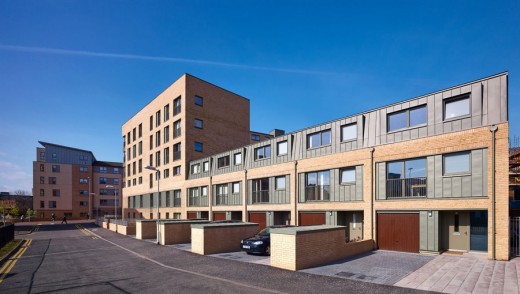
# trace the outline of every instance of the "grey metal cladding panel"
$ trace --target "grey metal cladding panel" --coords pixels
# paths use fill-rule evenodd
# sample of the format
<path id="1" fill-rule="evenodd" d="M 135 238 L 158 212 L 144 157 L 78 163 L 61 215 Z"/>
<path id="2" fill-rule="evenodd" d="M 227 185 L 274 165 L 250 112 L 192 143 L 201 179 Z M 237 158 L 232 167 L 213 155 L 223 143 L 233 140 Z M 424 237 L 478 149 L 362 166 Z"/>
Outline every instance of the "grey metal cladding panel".
<path id="1" fill-rule="evenodd" d="M 299 201 L 301 202 L 305 202 L 305 174 L 303 173 L 301 173 L 297 176 L 299 176 Z"/>
<path id="2" fill-rule="evenodd" d="M 434 156 L 430 156 L 426 158 L 427 170 L 427 198 L 434 198 L 435 196 L 435 160 Z"/>
<path id="3" fill-rule="evenodd" d="M 435 192 L 434 196 L 435 198 L 439 198 L 443 197 L 444 193 L 443 184 L 443 180 L 442 155 L 436 155 L 434 156 L 435 168 Z"/>
<path id="4" fill-rule="evenodd" d="M 286 180 L 286 188 L 284 198 L 284 202 L 282 203 L 290 203 L 290 194 L 291 188 L 290 190 L 291 185 L 290 180 L 290 175 L 287 175 L 285 176 Z"/>
<path id="5" fill-rule="evenodd" d="M 444 107 L 443 103 L 442 94 L 439 93 L 434 95 L 435 104 L 434 105 L 435 111 L 434 109 L 435 121 L 435 133 L 436 135 L 444 133 L 443 132 L 442 124 L 443 120 L 443 107 Z"/>
<path id="6" fill-rule="evenodd" d="M 402 132 L 398 132 L 394 134 L 395 138 L 394 136 L 395 142 L 399 142 L 402 141 Z"/>
<path id="7" fill-rule="evenodd" d="M 442 178 L 442 187 L 443 193 L 442 197 L 452 197 L 452 178 L 450 177 L 448 178 Z"/>
<path id="8" fill-rule="evenodd" d="M 419 213 L 420 219 L 419 225 L 420 241 L 420 250 L 428 250 L 428 215 L 427 211 L 420 211 L 420 215 Z"/>
<path id="9" fill-rule="evenodd" d="M 406 130 L 401 132 L 402 136 L 402 140 L 409 140 L 411 136 L 410 134 L 410 130 Z"/>
<path id="10" fill-rule="evenodd" d="M 443 125 L 443 131 L 444 133 L 448 133 L 452 131 L 452 123 L 451 121 L 449 122 L 444 122 Z"/>
<path id="11" fill-rule="evenodd" d="M 247 183 L 247 187 L 248 185 L 247 189 L 248 193 L 247 192 L 248 197 L 247 198 L 247 202 L 249 205 L 252 204 L 252 180 L 248 180 Z"/>
<path id="12" fill-rule="evenodd" d="M 452 180 L 452 196 L 455 197 L 462 197 L 462 177 L 453 177 Z"/>
<path id="13" fill-rule="evenodd" d="M 472 116 L 473 118 L 478 117 L 478 121 L 477 119 L 472 119 L 472 127 L 480 127 L 482 124 L 481 120 L 482 110 L 482 84 L 480 83 L 475 83 L 471 85 L 471 98 Z"/>
<path id="14" fill-rule="evenodd" d="M 483 174 L 483 150 L 481 149 L 479 150 L 473 150 L 471 153 L 471 189 L 470 194 L 463 196 L 482 196 L 483 194 L 482 178 Z"/>
<path id="15" fill-rule="evenodd" d="M 477 195 L 472 195 L 472 182 L 473 180 L 471 176 L 463 176 L 465 177 L 461 177 L 462 183 L 462 197 L 468 197 L 475 196 Z"/>
<path id="16" fill-rule="evenodd" d="M 338 194 L 340 190 L 339 187 L 339 182 L 337 178 L 338 173 L 338 169 L 332 169 L 328 172 L 330 172 L 330 197 L 331 201 L 339 201 L 339 196 Z"/>
<path id="17" fill-rule="evenodd" d="M 488 103 L 488 81 L 486 80 L 484 81 L 482 81 L 482 114 L 483 116 L 482 125 L 487 125 L 488 123 L 488 108 L 489 110 Z"/>
<path id="18" fill-rule="evenodd" d="M 500 77 L 500 90 L 501 94 L 500 95 L 501 111 L 500 122 L 504 122 L 508 120 L 508 107 L 507 109 L 508 101 L 507 92 L 508 80 L 507 82 L 508 76 L 506 75 Z"/>
<path id="19" fill-rule="evenodd" d="M 461 120 L 461 129 L 464 130 L 470 129 L 472 126 L 472 119 L 473 117 L 469 118 L 465 118 Z"/>
<path id="20" fill-rule="evenodd" d="M 376 181 L 377 187 L 377 199 L 386 199 L 386 163 L 382 162 L 377 164 L 377 177 Z"/>
<path id="21" fill-rule="evenodd" d="M 418 128 L 418 137 L 420 138 L 427 137 L 428 135 L 428 127 L 424 126 L 426 127 L 422 127 Z"/>
<path id="22" fill-rule="evenodd" d="M 377 113 L 375 112 L 371 112 L 368 117 L 369 121 L 368 123 L 369 127 L 368 142 L 368 146 L 374 146 L 376 142 L 376 132 L 377 124 L 376 126 L 377 118 Z"/>
<path id="23" fill-rule="evenodd" d="M 500 79 L 499 77 L 488 80 L 488 124 L 496 124 L 500 122 L 501 101 Z"/>
<path id="24" fill-rule="evenodd" d="M 482 187 L 483 195 L 481 196 L 488 196 L 488 189 L 487 191 L 488 183 L 488 149 L 483 149 L 483 161 L 482 159 L 483 165 L 483 174 Z"/>
<path id="25" fill-rule="evenodd" d="M 356 166 L 356 182 L 355 189 L 356 187 L 355 196 L 354 200 L 363 200 L 363 166 Z"/>
<path id="26" fill-rule="evenodd" d="M 461 120 L 454 120 L 456 121 L 452 121 L 452 131 L 460 131 L 462 127 L 462 123 Z"/>

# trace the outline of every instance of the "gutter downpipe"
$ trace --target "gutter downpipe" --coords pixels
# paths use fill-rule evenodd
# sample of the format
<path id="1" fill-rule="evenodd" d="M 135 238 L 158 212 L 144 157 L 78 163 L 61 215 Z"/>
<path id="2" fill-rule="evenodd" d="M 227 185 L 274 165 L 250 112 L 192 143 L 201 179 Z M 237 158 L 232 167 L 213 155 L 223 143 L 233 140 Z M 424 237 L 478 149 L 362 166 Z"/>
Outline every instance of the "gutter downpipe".
<path id="1" fill-rule="evenodd" d="M 496 144 L 496 132 L 498 128 L 495 124 L 489 128 L 492 134 L 492 184 L 491 182 L 492 188 L 492 216 L 493 214 L 492 221 L 492 245 L 493 249 L 492 254 L 492 259 L 496 261 L 496 227 L 495 229 L 496 221 L 496 194 L 495 189 L 496 173 L 495 169 L 496 161 L 496 150 L 495 152 Z"/>
<path id="2" fill-rule="evenodd" d="M 295 181 L 294 179 L 295 186 L 295 190 L 294 188 L 295 193 L 294 202 L 294 210 L 295 216 L 294 225 L 298 226 L 298 217 L 297 204 L 299 200 L 298 180 L 298 176 L 297 169 L 298 162 L 299 161 L 295 160 L 294 169 Z"/>
<path id="3" fill-rule="evenodd" d="M 374 217 L 375 217 L 374 212 L 374 154 L 375 148 L 372 147 L 369 151 L 370 151 L 371 170 L 371 174 L 370 181 L 371 179 L 370 188 L 370 196 L 371 196 L 370 200 L 371 210 L 370 208 L 371 218 L 371 232 L 372 237 L 373 241 L 375 238 Z"/>

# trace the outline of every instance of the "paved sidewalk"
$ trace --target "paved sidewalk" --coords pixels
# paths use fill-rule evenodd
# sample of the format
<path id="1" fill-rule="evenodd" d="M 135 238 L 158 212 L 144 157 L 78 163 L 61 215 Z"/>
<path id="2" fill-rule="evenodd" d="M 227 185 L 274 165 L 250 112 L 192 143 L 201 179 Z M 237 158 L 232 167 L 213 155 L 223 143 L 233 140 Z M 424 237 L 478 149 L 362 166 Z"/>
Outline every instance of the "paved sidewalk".
<path id="1" fill-rule="evenodd" d="M 514 259 L 510 261 L 497 261 L 487 260 L 487 255 L 483 254 L 465 254 L 460 256 L 456 255 L 443 254 L 438 256 L 416 271 L 394 284 L 396 286 L 409 288 L 447 293 L 519 293 L 520 265 L 520 259 Z"/>

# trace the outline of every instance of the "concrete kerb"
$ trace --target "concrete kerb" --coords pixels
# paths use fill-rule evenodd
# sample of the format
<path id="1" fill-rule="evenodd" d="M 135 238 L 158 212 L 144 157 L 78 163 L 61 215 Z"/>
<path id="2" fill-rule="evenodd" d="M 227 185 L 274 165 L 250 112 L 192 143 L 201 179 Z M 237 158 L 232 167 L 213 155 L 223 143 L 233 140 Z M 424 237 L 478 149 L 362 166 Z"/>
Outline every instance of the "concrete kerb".
<path id="1" fill-rule="evenodd" d="M 26 240 L 17 240 L 20 241 L 17 246 L 16 246 L 9 252 L 4 256 L 0 258 L 0 264 L 2 264 L 8 259 L 16 252 L 17 252 L 20 247 L 28 241 Z M 16 241 L 16 240 L 17 239 L 13 240 Z"/>

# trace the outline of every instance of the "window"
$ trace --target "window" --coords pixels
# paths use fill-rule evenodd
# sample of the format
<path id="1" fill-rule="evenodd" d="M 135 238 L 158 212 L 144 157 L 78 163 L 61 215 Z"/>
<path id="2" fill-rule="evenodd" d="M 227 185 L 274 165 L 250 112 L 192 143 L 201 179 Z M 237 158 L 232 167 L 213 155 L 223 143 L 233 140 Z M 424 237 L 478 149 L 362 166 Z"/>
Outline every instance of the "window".
<path id="1" fill-rule="evenodd" d="M 240 182 L 236 182 L 232 183 L 232 194 L 239 194 L 240 192 Z"/>
<path id="2" fill-rule="evenodd" d="M 156 127 L 160 126 L 161 122 L 161 112 L 160 110 L 156 112 L 155 121 L 155 127 Z"/>
<path id="3" fill-rule="evenodd" d="M 275 189 L 278 190 L 285 190 L 286 188 L 286 177 L 284 176 L 280 176 L 282 177 L 276 177 L 275 180 Z"/>
<path id="4" fill-rule="evenodd" d="M 142 184 L 142 177 L 139 177 L 138 180 L 138 184 Z"/>
<path id="5" fill-rule="evenodd" d="M 40 164 L 39 166 L 40 172 L 44 172 L 45 171 L 44 164 Z"/>
<path id="6" fill-rule="evenodd" d="M 40 201 L 40 208 L 45 208 L 44 201 Z"/>
<path id="7" fill-rule="evenodd" d="M 106 177 L 100 177 L 99 180 L 99 184 L 107 184 L 108 180 Z"/>
<path id="8" fill-rule="evenodd" d="M 253 204 L 256 203 L 265 203 L 269 202 L 269 178 L 260 178 L 262 179 L 258 179 L 252 180 L 252 196 L 251 194 L 252 199 L 251 199 Z"/>
<path id="9" fill-rule="evenodd" d="M 45 152 L 40 152 L 40 160 L 45 160 Z"/>
<path id="10" fill-rule="evenodd" d="M 136 162 L 133 162 L 132 165 L 132 174 L 135 175 L 136 173 Z M 130 172 L 128 175 L 130 176 Z"/>
<path id="11" fill-rule="evenodd" d="M 175 166 L 173 169 L 173 174 L 174 176 L 182 174 L 181 173 L 181 166 Z"/>
<path id="12" fill-rule="evenodd" d="M 54 153 L 52 155 L 52 160 L 57 160 L 57 155 L 58 154 Z M 80 159 L 81 161 L 81 158 Z"/>
<path id="13" fill-rule="evenodd" d="M 123 137 L 126 138 L 127 138 L 127 144 L 130 144 L 131 142 L 130 132 L 128 132 L 126 136 Z"/>
<path id="14" fill-rule="evenodd" d="M 132 138 L 133 140 L 131 141 L 135 141 L 136 139 L 136 128 L 133 128 Z"/>
<path id="15" fill-rule="evenodd" d="M 346 169 L 342 169 L 340 173 L 340 183 L 343 184 L 351 184 L 355 183 L 356 179 L 356 177 L 355 168 L 350 168 Z"/>
<path id="16" fill-rule="evenodd" d="M 164 106 L 164 120 L 165 122 L 169 120 L 170 111 L 169 110 L 169 104 L 168 104 Z"/>
<path id="17" fill-rule="evenodd" d="M 80 190 L 80 193 L 78 194 L 83 195 L 88 195 L 88 191 L 86 190 Z"/>
<path id="18" fill-rule="evenodd" d="M 89 159 L 90 158 L 86 155 L 79 155 L 79 160 L 82 161 L 88 161 Z"/>
<path id="19" fill-rule="evenodd" d="M 88 184 L 88 179 L 84 178 L 80 178 L 80 184 Z"/>
<path id="20" fill-rule="evenodd" d="M 386 188 L 387 198 L 418 197 L 425 197 L 427 192 L 426 163 L 426 158 L 417 158 L 415 159 L 410 159 L 391 162 L 387 163 L 387 179 Z"/>
<path id="21" fill-rule="evenodd" d="M 135 187 L 136 183 L 136 179 L 134 179 L 136 178 L 132 179 L 132 183 Z"/>
<path id="22" fill-rule="evenodd" d="M 401 111 L 388 114 L 387 118 L 388 120 L 388 130 L 389 132 L 416 126 L 426 124 L 427 120 L 427 111 L 426 104 L 418 107 L 408 109 Z"/>
<path id="23" fill-rule="evenodd" d="M 251 134 L 251 140 L 255 141 L 259 141 L 260 140 L 260 136 L 255 134 Z"/>
<path id="24" fill-rule="evenodd" d="M 195 164 L 191 166 L 191 174 L 196 174 L 200 173 L 200 164 Z"/>
<path id="25" fill-rule="evenodd" d="M 166 199 L 165 207 L 169 207 L 171 206 L 170 191 L 166 191 L 165 194 L 166 194 L 165 199 L 166 197 L 165 201 Z M 168 217 L 169 216 L 165 217 L 168 218 Z"/>
<path id="26" fill-rule="evenodd" d="M 53 189 L 52 192 L 52 196 L 57 197 L 61 196 L 60 195 L 60 190 L 58 189 Z"/>
<path id="27" fill-rule="evenodd" d="M 149 140 L 149 149 L 152 150 L 153 148 L 153 135 L 150 135 Z"/>
<path id="28" fill-rule="evenodd" d="M 265 146 L 263 146 L 261 147 L 255 148 L 255 160 L 270 158 L 271 154 L 271 146 L 269 145 Z"/>
<path id="29" fill-rule="evenodd" d="M 119 185 L 119 179 L 118 178 L 114 178 L 113 180 L 113 184 L 115 185 Z"/>
<path id="30" fill-rule="evenodd" d="M 288 148 L 287 150 L 288 145 L 287 141 L 277 142 L 277 154 L 278 156 L 282 155 L 286 155 L 288 152 Z"/>
<path id="31" fill-rule="evenodd" d="M 45 177 L 41 176 L 40 179 L 40 184 L 44 184 L 45 182 Z"/>
<path id="32" fill-rule="evenodd" d="M 195 119 L 194 122 L 194 124 L 195 128 L 202 129 L 203 129 L 203 121 L 199 119 Z"/>
<path id="33" fill-rule="evenodd" d="M 48 183 L 51 184 L 56 185 L 54 184 L 58 184 L 57 183 L 56 177 L 49 177 L 48 179 Z"/>
<path id="34" fill-rule="evenodd" d="M 230 159 L 229 156 L 225 156 L 218 158 L 217 163 L 218 168 L 223 168 L 229 166 L 230 162 L 229 164 Z"/>
<path id="35" fill-rule="evenodd" d="M 169 148 L 165 148 L 164 151 L 164 164 L 169 164 Z"/>
<path id="36" fill-rule="evenodd" d="M 169 169 L 165 169 L 163 173 L 164 174 L 164 178 L 169 178 Z"/>
<path id="37" fill-rule="evenodd" d="M 210 162 L 206 161 L 204 162 L 203 163 L 203 172 L 205 172 L 209 171 L 209 163 Z"/>
<path id="38" fill-rule="evenodd" d="M 161 165 L 161 155 L 160 151 L 156 151 L 156 155 L 155 160 L 156 158 L 155 162 L 155 166 L 157 166 L 157 167 Z"/>
<path id="39" fill-rule="evenodd" d="M 100 167 L 100 173 L 107 173 L 108 171 L 107 167 Z"/>
<path id="40" fill-rule="evenodd" d="M 88 206 L 88 201 L 80 201 L 79 204 L 80 206 L 84 207 Z"/>
<path id="41" fill-rule="evenodd" d="M 195 96 L 195 105 L 202 106 L 203 106 L 203 97 L 197 96 Z"/>
<path id="42" fill-rule="evenodd" d="M 240 165 L 242 162 L 242 154 L 240 153 L 235 153 L 234 156 L 234 165 Z"/>
<path id="43" fill-rule="evenodd" d="M 52 172 L 60 172 L 60 165 L 52 165 Z"/>
<path id="44" fill-rule="evenodd" d="M 49 204 L 49 208 L 56 208 L 57 207 L 56 202 L 57 201 L 50 201 L 48 202 Z"/>
<path id="45" fill-rule="evenodd" d="M 173 160 L 177 160 L 181 159 L 181 143 L 178 143 L 173 146 Z"/>
<path id="46" fill-rule="evenodd" d="M 174 115 L 179 114 L 181 111 L 181 98 L 180 96 L 173 101 L 174 107 Z"/>
<path id="47" fill-rule="evenodd" d="M 131 148 L 128 148 L 127 151 L 126 155 L 127 153 L 127 160 L 130 160 L 132 155 L 131 152 Z"/>
<path id="48" fill-rule="evenodd" d="M 352 140 L 355 140 L 357 137 L 357 124 L 354 123 L 354 124 L 345 125 L 341 127 L 341 141 L 344 142 Z"/>
<path id="49" fill-rule="evenodd" d="M 166 126 L 164 129 L 164 143 L 168 143 L 169 141 L 169 126 Z"/>
<path id="50" fill-rule="evenodd" d="M 80 167 L 79 171 L 80 169 L 80 172 L 88 172 L 88 167 Z"/>
<path id="51" fill-rule="evenodd" d="M 141 140 L 138 144 L 138 155 L 142 155 L 142 142 Z"/>
<path id="52" fill-rule="evenodd" d="M 181 205 L 181 190 L 174 190 L 173 193 L 174 203 L 174 207 L 180 207 Z"/>
<path id="53" fill-rule="evenodd" d="M 197 152 L 203 152 L 203 143 L 199 142 L 194 142 L 194 150 Z"/>
<path id="54" fill-rule="evenodd" d="M 180 136 L 181 134 L 181 120 L 177 120 L 179 121 L 174 122 L 173 129 L 174 127 L 173 133 L 174 131 L 173 135 L 173 138 L 176 138 Z"/>
<path id="55" fill-rule="evenodd" d="M 306 200 L 310 201 L 319 200 L 330 200 L 330 171 L 321 171 L 319 172 L 311 172 L 306 174 Z"/>
<path id="56" fill-rule="evenodd" d="M 155 147 L 159 147 L 161 143 L 161 133 L 162 132 L 158 131 L 156 133 L 156 138 Z"/>
<path id="57" fill-rule="evenodd" d="M 445 120 L 459 117 L 466 116 L 470 114 L 470 99 L 469 95 L 463 95 L 465 96 L 453 98 L 445 100 L 444 105 L 444 118 Z"/>
<path id="58" fill-rule="evenodd" d="M 459 233 L 459 216 L 458 212 L 455 212 L 454 217 L 454 233 Z"/>
<path id="59" fill-rule="evenodd" d="M 44 189 L 40 189 L 40 196 L 45 196 L 45 190 Z"/>
<path id="60" fill-rule="evenodd" d="M 465 174 L 470 173 L 470 152 L 465 152 L 463 153 L 448 154 L 443 156 L 444 162 L 444 175 L 455 174 Z"/>
<path id="61" fill-rule="evenodd" d="M 138 135 L 140 139 L 142 136 L 142 124 L 143 123 L 139 124 L 138 129 Z"/>
<path id="62" fill-rule="evenodd" d="M 154 115 L 150 116 L 149 122 L 150 126 L 150 132 L 153 128 L 153 116 Z"/>
<path id="63" fill-rule="evenodd" d="M 331 143 L 331 130 L 324 130 L 326 131 L 322 131 L 311 134 L 307 136 L 307 143 L 308 149 L 312 148 L 316 148 L 321 146 L 330 145 Z"/>

